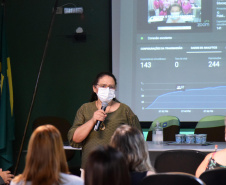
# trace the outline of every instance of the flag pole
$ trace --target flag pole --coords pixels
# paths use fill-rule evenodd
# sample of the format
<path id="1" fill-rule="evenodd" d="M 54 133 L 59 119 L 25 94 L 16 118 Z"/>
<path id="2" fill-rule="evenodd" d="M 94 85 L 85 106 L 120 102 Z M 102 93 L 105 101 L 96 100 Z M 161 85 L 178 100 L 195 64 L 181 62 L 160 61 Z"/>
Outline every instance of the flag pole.
<path id="1" fill-rule="evenodd" d="M 16 174 L 18 167 L 22 151 L 26 134 L 27 133 L 27 129 L 29 124 L 30 118 L 34 103 L 36 95 L 39 82 L 39 80 L 41 73 L 43 64 L 46 57 L 46 55 L 48 47 L 50 37 L 52 32 L 52 28 L 55 20 L 56 10 L 57 12 L 58 1 L 60 0 L 56 0 L 55 3 L 54 8 L 52 14 L 51 22 L 50 24 L 48 33 L 42 58 L 38 74 L 34 90 L 33 96 L 30 107 L 29 112 L 28 114 L 26 123 L 23 136 L 20 147 L 19 153 L 17 159 L 17 160 L 14 171 L 14 175 L 16 175 Z"/>

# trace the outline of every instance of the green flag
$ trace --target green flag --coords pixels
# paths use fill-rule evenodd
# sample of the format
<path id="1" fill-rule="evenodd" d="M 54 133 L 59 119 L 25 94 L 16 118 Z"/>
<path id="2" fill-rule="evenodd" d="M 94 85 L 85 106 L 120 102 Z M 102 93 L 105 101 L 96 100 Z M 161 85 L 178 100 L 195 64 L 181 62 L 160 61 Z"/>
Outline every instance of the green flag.
<path id="1" fill-rule="evenodd" d="M 1 49 L 0 54 L 1 52 L 0 65 L 1 80 L 0 109 L 0 167 L 4 170 L 6 170 L 10 168 L 13 164 L 13 153 L 12 146 L 14 138 L 14 123 L 13 102 L 13 94 L 12 81 L 11 70 L 10 59 L 7 52 L 7 44 L 6 40 L 5 23 L 4 8 L 5 7 L 1 6 L 2 13 L 1 22 Z"/>

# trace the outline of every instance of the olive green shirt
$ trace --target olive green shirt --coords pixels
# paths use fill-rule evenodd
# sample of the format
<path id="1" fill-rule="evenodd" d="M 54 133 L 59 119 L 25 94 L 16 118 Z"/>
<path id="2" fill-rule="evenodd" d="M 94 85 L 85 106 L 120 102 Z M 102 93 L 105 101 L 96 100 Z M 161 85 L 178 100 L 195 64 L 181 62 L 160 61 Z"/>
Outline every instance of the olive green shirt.
<path id="1" fill-rule="evenodd" d="M 95 101 L 94 102 L 86 103 L 81 106 L 77 112 L 73 125 L 70 130 L 69 129 L 68 136 L 69 142 L 72 147 L 81 148 L 82 146 L 82 168 L 84 169 L 87 158 L 92 149 L 94 149 L 96 146 L 109 144 L 111 137 L 116 129 L 118 127 L 122 124 L 127 124 L 137 128 L 141 131 L 141 127 L 139 121 L 137 117 L 128 106 L 122 103 L 121 102 L 119 108 L 115 111 L 107 114 L 107 116 L 104 122 L 105 128 L 104 130 L 99 129 L 99 131 L 94 131 L 93 129 L 82 143 L 75 143 L 73 140 L 73 135 L 76 129 L 83 124 L 90 120 L 93 116 L 94 112 L 98 110 L 96 106 Z"/>

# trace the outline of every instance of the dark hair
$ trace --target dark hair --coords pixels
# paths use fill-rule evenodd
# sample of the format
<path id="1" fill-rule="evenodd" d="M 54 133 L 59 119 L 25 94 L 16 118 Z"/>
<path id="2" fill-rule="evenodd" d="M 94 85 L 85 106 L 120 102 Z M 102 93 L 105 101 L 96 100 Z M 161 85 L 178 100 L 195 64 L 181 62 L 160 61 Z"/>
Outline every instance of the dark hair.
<path id="1" fill-rule="evenodd" d="M 85 185 L 128 185 L 130 184 L 130 180 L 129 171 L 124 157 L 123 154 L 110 146 L 100 146 L 94 150 L 90 153 L 86 163 L 85 170 Z"/>
<path id="2" fill-rule="evenodd" d="M 97 85 L 98 82 L 100 78 L 105 77 L 103 76 L 108 76 L 112 77 L 115 83 L 115 85 L 117 85 L 117 81 L 114 75 L 110 72 L 102 72 L 98 74 L 92 84 L 93 86 Z M 92 91 L 91 98 L 90 97 L 90 102 L 97 100 L 98 98 L 95 92 Z"/>
<path id="3" fill-rule="evenodd" d="M 182 11 L 181 6 L 177 3 L 175 3 L 171 5 L 170 8 L 170 12 L 172 8 L 173 7 L 178 7 L 180 11 Z"/>

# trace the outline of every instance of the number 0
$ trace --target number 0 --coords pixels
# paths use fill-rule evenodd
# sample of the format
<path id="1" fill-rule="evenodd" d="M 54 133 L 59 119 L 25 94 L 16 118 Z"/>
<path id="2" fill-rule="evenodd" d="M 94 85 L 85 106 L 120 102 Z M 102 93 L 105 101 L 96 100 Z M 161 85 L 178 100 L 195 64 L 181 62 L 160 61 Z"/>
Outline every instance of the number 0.
<path id="1" fill-rule="evenodd" d="M 179 62 L 175 62 L 175 67 L 178 68 L 179 66 Z"/>

